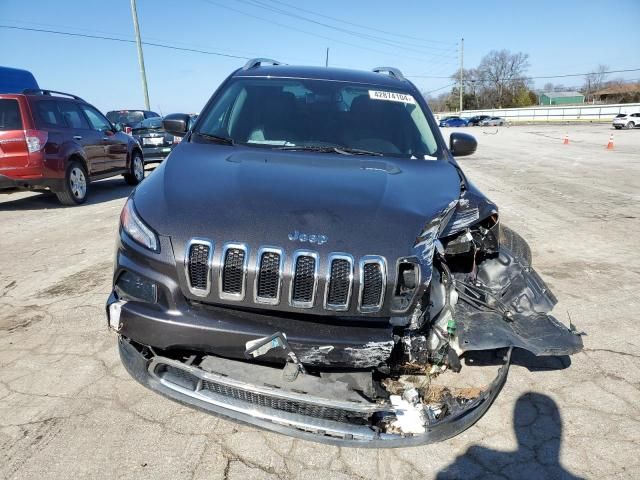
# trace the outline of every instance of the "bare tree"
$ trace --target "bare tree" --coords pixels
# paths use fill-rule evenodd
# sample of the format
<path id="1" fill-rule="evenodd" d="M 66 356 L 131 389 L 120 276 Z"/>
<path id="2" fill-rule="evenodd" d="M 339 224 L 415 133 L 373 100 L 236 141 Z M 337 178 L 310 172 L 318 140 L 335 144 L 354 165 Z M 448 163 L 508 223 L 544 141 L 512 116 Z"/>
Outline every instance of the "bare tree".
<path id="1" fill-rule="evenodd" d="M 524 76 L 529 66 L 528 55 L 521 52 L 515 53 L 505 50 L 496 51 L 494 50 L 485 56 L 481 61 L 477 69 L 480 80 L 487 86 L 491 86 L 493 103 L 499 108 L 509 103 L 517 93 L 519 89 L 529 84 L 529 80 Z"/>
<path id="2" fill-rule="evenodd" d="M 607 75 L 606 73 L 609 69 L 609 65 L 600 64 L 594 71 L 590 73 L 585 76 L 585 83 L 583 87 L 583 92 L 588 102 L 593 99 L 593 94 L 604 86 L 605 79 Z"/>
<path id="3" fill-rule="evenodd" d="M 543 87 L 543 91 L 546 92 L 550 92 L 554 91 L 554 84 L 550 82 L 547 82 Z"/>

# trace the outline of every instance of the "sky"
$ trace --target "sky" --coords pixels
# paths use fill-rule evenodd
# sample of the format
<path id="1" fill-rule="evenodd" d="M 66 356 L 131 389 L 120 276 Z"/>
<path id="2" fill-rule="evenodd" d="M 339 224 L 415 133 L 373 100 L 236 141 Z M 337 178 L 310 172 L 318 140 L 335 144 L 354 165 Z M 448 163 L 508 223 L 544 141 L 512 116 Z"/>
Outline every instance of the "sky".
<path id="1" fill-rule="evenodd" d="M 528 76 L 546 76 L 587 72 L 604 63 L 612 70 L 640 69 L 640 0 L 523 1 L 461 0 L 450 2 L 424 0 L 390 1 L 368 0 L 136 0 L 142 41 L 216 53 L 238 58 L 168 49 L 150 45 L 143 45 L 151 107 L 160 113 L 199 112 L 217 87 L 231 72 L 253 57 L 267 57 L 291 64 L 324 65 L 326 51 L 329 47 L 329 66 L 362 69 L 385 66 L 399 67 L 423 92 L 444 93 L 452 82 L 448 77 L 460 67 L 460 39 L 464 37 L 464 67 L 475 67 L 489 51 L 504 49 L 529 54 Z M 144 102 L 135 43 L 0 28 L 0 65 L 31 70 L 41 87 L 77 94 L 102 110 L 144 108 Z M 0 0 L 0 25 L 134 40 L 134 33 L 129 0 Z M 533 80 L 538 89 L 548 82 L 580 87 L 583 77 Z M 613 74 L 609 78 L 640 79 L 639 71 Z"/>

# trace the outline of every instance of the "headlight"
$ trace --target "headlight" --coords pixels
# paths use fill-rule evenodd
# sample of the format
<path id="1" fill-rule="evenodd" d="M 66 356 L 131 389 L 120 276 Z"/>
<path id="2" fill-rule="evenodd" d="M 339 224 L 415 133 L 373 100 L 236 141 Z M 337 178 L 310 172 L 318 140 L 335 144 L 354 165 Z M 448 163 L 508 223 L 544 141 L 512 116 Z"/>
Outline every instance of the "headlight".
<path id="1" fill-rule="evenodd" d="M 135 210 L 132 196 L 127 201 L 121 213 L 120 219 L 122 228 L 126 234 L 139 244 L 155 252 L 159 251 L 159 243 L 156 235 L 142 220 L 138 215 Z"/>

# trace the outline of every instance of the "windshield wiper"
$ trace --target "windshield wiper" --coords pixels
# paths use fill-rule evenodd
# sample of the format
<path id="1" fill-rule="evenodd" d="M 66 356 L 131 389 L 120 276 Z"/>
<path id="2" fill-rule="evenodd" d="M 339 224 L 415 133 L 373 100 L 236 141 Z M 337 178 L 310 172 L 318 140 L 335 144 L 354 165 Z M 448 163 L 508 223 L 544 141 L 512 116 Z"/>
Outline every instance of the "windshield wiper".
<path id="1" fill-rule="evenodd" d="M 329 146 L 307 145 L 290 145 L 288 146 L 276 147 L 276 149 L 283 150 L 297 150 L 310 151 L 324 153 L 337 153 L 345 155 L 360 155 L 383 156 L 383 153 L 352 148 L 344 146 Z"/>
<path id="2" fill-rule="evenodd" d="M 348 154 L 355 155 L 361 155 L 380 156 L 384 156 L 384 154 L 380 152 L 371 151 L 360 149 L 352 148 L 344 146 L 334 147 L 334 150 L 338 153 Z"/>
<path id="3" fill-rule="evenodd" d="M 203 133 L 201 132 L 195 132 L 196 134 L 197 135 L 209 140 L 213 141 L 227 145 L 234 145 L 234 142 L 232 138 L 229 138 L 221 136 Z"/>

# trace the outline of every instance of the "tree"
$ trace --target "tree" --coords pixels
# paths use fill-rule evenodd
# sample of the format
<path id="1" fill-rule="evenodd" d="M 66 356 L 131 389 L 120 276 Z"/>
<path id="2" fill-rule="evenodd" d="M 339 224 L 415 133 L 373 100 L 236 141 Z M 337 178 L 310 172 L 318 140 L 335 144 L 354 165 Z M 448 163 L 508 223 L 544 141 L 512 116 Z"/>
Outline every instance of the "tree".
<path id="1" fill-rule="evenodd" d="M 547 82 L 543 87 L 543 91 L 546 92 L 550 92 L 554 91 L 554 84 L 550 82 Z"/>
<path id="2" fill-rule="evenodd" d="M 585 83 L 583 89 L 587 102 L 593 100 L 593 94 L 604 86 L 605 79 L 607 75 L 606 73 L 609 69 L 609 65 L 600 64 L 594 71 L 590 73 L 585 76 Z"/>
<path id="3" fill-rule="evenodd" d="M 510 103 L 519 87 L 526 85 L 530 81 L 524 76 L 529 66 L 528 55 L 522 52 L 512 53 L 505 49 L 498 51 L 492 51 L 482 59 L 477 69 L 480 79 L 486 87 L 491 87 L 492 103 L 500 109 Z"/>

